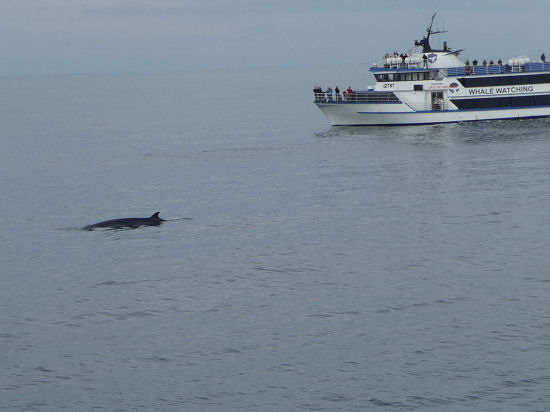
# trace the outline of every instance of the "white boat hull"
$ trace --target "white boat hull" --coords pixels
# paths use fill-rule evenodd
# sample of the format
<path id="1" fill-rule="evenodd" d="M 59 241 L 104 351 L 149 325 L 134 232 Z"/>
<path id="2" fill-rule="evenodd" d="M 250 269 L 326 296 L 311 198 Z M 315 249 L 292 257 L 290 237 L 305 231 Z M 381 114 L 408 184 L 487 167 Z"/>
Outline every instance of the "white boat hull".
<path id="1" fill-rule="evenodd" d="M 430 111 L 414 111 L 404 104 L 379 105 L 371 104 L 315 103 L 333 126 L 406 125 L 448 123 L 493 120 L 550 117 L 550 107 L 546 106 L 475 110 L 452 110 Z"/>

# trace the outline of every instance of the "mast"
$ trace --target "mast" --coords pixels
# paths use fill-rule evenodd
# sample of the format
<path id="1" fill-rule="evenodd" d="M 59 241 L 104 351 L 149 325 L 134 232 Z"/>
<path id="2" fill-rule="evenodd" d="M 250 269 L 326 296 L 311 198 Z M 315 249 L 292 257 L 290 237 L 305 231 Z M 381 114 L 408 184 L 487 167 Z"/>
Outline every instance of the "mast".
<path id="1" fill-rule="evenodd" d="M 426 29 L 427 31 L 427 36 L 425 37 L 424 38 L 420 44 L 424 45 L 423 46 L 423 53 L 427 53 L 432 52 L 432 49 L 430 45 L 429 40 L 431 35 L 434 34 L 446 33 L 447 31 L 444 30 L 440 31 L 441 30 L 436 31 L 432 31 L 433 23 L 437 13 L 434 13 L 431 20 L 430 26 Z"/>
<path id="2" fill-rule="evenodd" d="M 432 28 L 436 13 L 434 13 L 432 17 L 430 25 L 427 29 L 427 36 L 423 42 L 423 53 L 431 52 L 432 50 L 429 41 L 430 37 L 432 33 Z"/>

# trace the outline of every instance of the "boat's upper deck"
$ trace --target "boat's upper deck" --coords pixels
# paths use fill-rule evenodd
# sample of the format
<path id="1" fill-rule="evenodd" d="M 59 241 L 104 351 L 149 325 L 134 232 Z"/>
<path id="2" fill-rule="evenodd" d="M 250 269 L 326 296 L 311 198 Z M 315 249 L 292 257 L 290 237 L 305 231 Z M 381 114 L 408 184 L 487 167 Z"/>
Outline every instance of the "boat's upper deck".
<path id="1" fill-rule="evenodd" d="M 472 65 L 468 63 L 458 66 L 451 66 L 443 67 L 428 62 L 424 65 L 418 63 L 390 61 L 380 65 L 377 64 L 370 68 L 370 71 L 376 74 L 391 73 L 399 73 L 422 72 L 433 70 L 445 70 L 448 77 L 468 76 L 479 76 L 494 75 L 516 73 L 528 73 L 545 72 L 550 71 L 550 63 L 546 62 L 530 62 L 528 58 L 514 58 L 509 60 L 508 64 L 495 64 L 493 63 Z"/>
<path id="2" fill-rule="evenodd" d="M 447 76 L 484 75 L 504 74 L 513 73 L 521 73 L 539 72 L 550 71 L 550 63 L 542 62 L 527 62 L 524 64 L 486 65 L 468 66 L 464 66 L 447 69 Z"/>
<path id="3" fill-rule="evenodd" d="M 370 70 L 379 81 L 406 80 L 436 79 L 440 80 L 445 77 L 472 76 L 488 76 L 504 74 L 550 72 L 550 63 L 546 63 L 544 52 L 540 57 L 540 61 L 532 62 L 528 56 L 511 57 L 506 65 L 501 59 L 495 61 L 484 59 L 482 63 L 473 58 L 471 65 L 468 59 L 465 63 L 459 56 L 464 49 L 452 50 L 444 40 L 442 49 L 431 48 L 431 35 L 445 33 L 445 30 L 432 30 L 436 13 L 433 14 L 430 25 L 427 29 L 427 33 L 421 41 L 415 40 L 414 46 L 405 53 L 387 53 L 381 61 L 374 63 Z"/>

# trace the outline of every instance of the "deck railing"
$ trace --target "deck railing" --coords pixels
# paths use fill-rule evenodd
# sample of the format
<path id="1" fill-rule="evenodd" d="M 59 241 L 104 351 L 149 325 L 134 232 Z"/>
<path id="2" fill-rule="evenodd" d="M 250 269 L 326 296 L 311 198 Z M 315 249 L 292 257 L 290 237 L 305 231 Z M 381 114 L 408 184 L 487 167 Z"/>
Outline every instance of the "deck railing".
<path id="1" fill-rule="evenodd" d="M 446 70 L 448 76 L 490 75 L 523 72 L 533 72 L 550 71 L 550 62 L 523 62 L 525 63 L 511 64 L 503 64 L 473 65 L 444 68 L 438 68 L 438 70 Z M 416 65 L 411 65 L 403 63 L 395 65 L 378 66 L 371 68 L 371 71 L 377 72 L 389 69 L 396 69 L 400 71 L 412 70 L 416 69 Z M 418 65 L 417 68 L 427 68 Z M 436 68 L 432 68 L 432 70 L 436 70 Z"/>
<path id="2" fill-rule="evenodd" d="M 359 92 L 348 93 L 337 95 L 322 93 L 315 93 L 315 102 L 320 103 L 400 103 L 400 101 L 393 92 L 377 92 L 357 91 Z"/>

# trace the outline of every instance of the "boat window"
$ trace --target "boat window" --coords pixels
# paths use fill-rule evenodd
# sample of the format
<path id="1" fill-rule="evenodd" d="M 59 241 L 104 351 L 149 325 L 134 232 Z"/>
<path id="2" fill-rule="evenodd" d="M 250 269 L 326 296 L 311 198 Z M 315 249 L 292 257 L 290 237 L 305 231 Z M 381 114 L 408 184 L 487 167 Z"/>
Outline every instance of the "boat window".
<path id="1" fill-rule="evenodd" d="M 375 74 L 374 76 L 378 82 L 386 82 L 393 81 L 391 82 L 404 81 L 413 81 L 430 80 L 430 72 L 418 72 L 406 73 L 400 72 L 402 73 L 395 73 Z M 432 78 L 435 79 L 435 77 Z"/>
<path id="2" fill-rule="evenodd" d="M 346 103 L 377 103 L 381 104 L 386 103 L 400 103 L 400 101 L 397 97 L 393 92 L 353 92 L 355 93 L 348 94 L 346 98 Z"/>
<path id="3" fill-rule="evenodd" d="M 459 78 L 460 83 L 465 87 L 486 87 L 510 85 L 534 84 L 549 83 L 550 81 L 550 74 L 535 74 L 533 75 L 512 75 L 506 76 L 484 77 Z"/>
<path id="4" fill-rule="evenodd" d="M 388 74 L 375 74 L 375 77 L 378 82 L 384 82 L 391 81 L 393 78 L 394 74 L 390 74 L 392 73 Z"/>
<path id="5" fill-rule="evenodd" d="M 531 106 L 546 106 L 550 105 L 550 95 L 532 95 L 530 96 L 505 97 L 491 98 L 454 99 L 450 100 L 460 109 L 465 110 L 495 108 L 528 107 Z"/>

